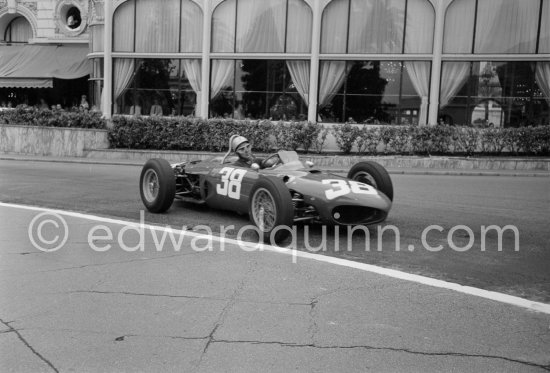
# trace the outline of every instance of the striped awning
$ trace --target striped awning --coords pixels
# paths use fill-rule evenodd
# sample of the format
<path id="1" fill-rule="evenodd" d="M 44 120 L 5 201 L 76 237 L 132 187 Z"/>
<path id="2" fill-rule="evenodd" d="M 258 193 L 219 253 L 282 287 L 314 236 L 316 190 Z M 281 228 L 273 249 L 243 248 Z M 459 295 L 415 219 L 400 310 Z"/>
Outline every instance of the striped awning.
<path id="1" fill-rule="evenodd" d="M 58 46 L 36 45 L 19 45 L 17 46 L 0 46 L 0 88 L 4 87 L 41 88 L 49 88 L 53 87 L 53 78 L 64 79 L 74 79 L 81 78 L 90 74 L 90 66 L 87 59 L 88 49 L 88 45 L 70 45 Z"/>

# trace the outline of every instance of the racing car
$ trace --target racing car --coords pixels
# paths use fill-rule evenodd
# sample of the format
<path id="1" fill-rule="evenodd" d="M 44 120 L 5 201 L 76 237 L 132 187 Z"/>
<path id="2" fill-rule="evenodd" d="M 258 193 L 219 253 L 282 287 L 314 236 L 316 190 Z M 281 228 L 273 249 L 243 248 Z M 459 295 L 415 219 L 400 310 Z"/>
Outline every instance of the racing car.
<path id="1" fill-rule="evenodd" d="M 259 233 L 265 242 L 280 242 L 288 236 L 290 230 L 279 227 L 289 227 L 296 223 L 314 223 L 345 225 L 366 225 L 379 223 L 385 220 L 392 206 L 393 188 L 391 178 L 384 167 L 374 161 L 362 161 L 352 166 L 346 177 L 320 170 L 308 161 L 303 163 L 295 151 L 279 151 L 268 156 L 259 164 L 255 163 L 250 167 L 242 167 L 235 164 L 236 158 L 214 157 L 210 159 L 171 164 L 163 159 L 150 159 L 143 166 L 140 177 L 140 192 L 143 203 L 150 212 L 157 213 L 167 212 L 174 200 L 206 204 L 210 207 L 234 211 L 241 214 L 248 214 L 252 223 L 257 227 Z"/>

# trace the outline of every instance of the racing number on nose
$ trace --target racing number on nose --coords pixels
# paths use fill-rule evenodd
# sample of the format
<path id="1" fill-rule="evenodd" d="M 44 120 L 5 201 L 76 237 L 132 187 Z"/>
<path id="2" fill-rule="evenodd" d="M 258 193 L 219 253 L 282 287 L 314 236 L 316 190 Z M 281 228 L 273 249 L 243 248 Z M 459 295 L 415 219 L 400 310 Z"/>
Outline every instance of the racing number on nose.
<path id="1" fill-rule="evenodd" d="M 366 184 L 351 180 L 335 179 L 326 179 L 321 181 L 324 184 L 330 184 L 332 188 L 325 191 L 326 198 L 330 200 L 338 197 L 343 196 L 352 192 L 358 194 L 373 194 L 376 192 L 373 188 Z"/>
<path id="2" fill-rule="evenodd" d="M 242 180 L 246 174 L 246 170 L 240 169 L 236 169 L 229 167 L 225 167 L 220 170 L 221 178 L 221 184 L 216 184 L 216 190 L 219 195 L 227 196 L 234 199 L 239 199 L 241 190 Z"/>

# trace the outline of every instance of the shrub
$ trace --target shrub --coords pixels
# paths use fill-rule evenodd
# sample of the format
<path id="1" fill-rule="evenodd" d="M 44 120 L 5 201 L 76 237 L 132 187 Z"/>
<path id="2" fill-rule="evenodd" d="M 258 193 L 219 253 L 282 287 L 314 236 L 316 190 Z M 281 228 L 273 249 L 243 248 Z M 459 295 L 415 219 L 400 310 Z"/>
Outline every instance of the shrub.
<path id="1" fill-rule="evenodd" d="M 312 146 L 316 153 L 321 153 L 323 150 L 326 140 L 327 137 L 330 131 L 321 124 L 318 124 L 319 128 L 319 132 L 316 138 L 313 139 L 313 141 Z"/>
<path id="2" fill-rule="evenodd" d="M 158 118 L 144 117 L 114 116 L 109 134 L 111 147 L 116 148 L 219 151 L 226 151 L 228 147 L 228 140 L 232 134 L 241 134 L 249 139 L 255 151 L 270 152 L 274 149 L 289 149 L 322 152 L 329 131 L 334 134 L 337 145 L 343 153 L 350 154 L 355 146 L 359 153 L 375 153 L 381 143 L 386 153 L 407 154 L 412 151 L 416 154 L 451 154 L 457 152 L 472 155 L 477 153 L 494 154 L 504 151 L 537 155 L 548 154 L 550 145 L 550 127 L 488 128 L 441 126 L 387 126 L 375 127 L 348 123 L 336 125 L 330 130 L 321 124 L 302 122 L 282 122 L 274 123 L 268 120 L 257 121 L 225 119 L 203 119 L 191 117 L 164 117 Z M 59 120 L 68 125 L 69 120 L 63 115 Z"/>
<path id="3" fill-rule="evenodd" d="M 351 153 L 351 151 L 356 141 L 360 131 L 357 127 L 353 126 L 349 123 L 334 126 L 333 131 L 337 145 L 341 151 L 345 154 Z"/>
<path id="4" fill-rule="evenodd" d="M 493 153 L 500 154 L 506 146 L 504 139 L 504 131 L 500 128 L 496 128 L 488 127 L 480 130 L 480 139 L 481 149 L 483 153 L 489 154 Z"/>
<path id="5" fill-rule="evenodd" d="M 106 128 L 106 122 L 102 117 L 102 113 L 94 111 L 81 111 L 77 109 L 68 111 L 60 109 L 40 109 L 30 106 L 24 105 L 20 105 L 11 110 L 0 111 L 0 122 L 12 125 L 24 125 L 43 126 L 62 127 L 104 129 Z"/>
<path id="6" fill-rule="evenodd" d="M 381 141 L 380 136 L 380 129 L 377 127 L 372 127 L 365 124 L 358 133 L 358 137 L 356 142 L 358 151 L 360 153 L 367 153 L 374 154 L 377 152 L 377 148 Z"/>
<path id="7" fill-rule="evenodd" d="M 384 146 L 384 153 L 392 152 L 400 154 L 404 154 L 408 153 L 411 147 L 411 128 L 415 127 L 403 126 L 385 126 L 381 128 L 380 136 Z"/>
<path id="8" fill-rule="evenodd" d="M 456 149 L 463 152 L 467 155 L 473 155 L 476 151 L 478 147 L 479 129 L 472 127 L 468 127 L 457 127 L 455 131 L 453 131 L 453 140 L 455 143 Z"/>

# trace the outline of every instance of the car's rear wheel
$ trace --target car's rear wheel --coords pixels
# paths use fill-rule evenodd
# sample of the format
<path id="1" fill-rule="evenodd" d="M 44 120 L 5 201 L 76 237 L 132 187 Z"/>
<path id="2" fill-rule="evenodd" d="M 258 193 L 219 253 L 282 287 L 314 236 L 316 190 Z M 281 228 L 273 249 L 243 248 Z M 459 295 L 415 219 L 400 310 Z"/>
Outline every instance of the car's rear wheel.
<path id="1" fill-rule="evenodd" d="M 162 213 L 169 209 L 173 202 L 175 195 L 176 184 L 173 170 L 168 161 L 161 159 L 152 159 L 147 161 L 142 169 L 140 180 L 140 191 L 142 202 L 148 210 L 154 213 Z"/>
<path id="2" fill-rule="evenodd" d="M 348 173 L 347 178 L 370 185 L 386 195 L 389 199 L 393 201 L 393 185 L 390 177 L 386 169 L 381 165 L 375 162 L 369 161 L 366 161 L 355 164 Z"/>
<path id="3" fill-rule="evenodd" d="M 288 228 L 292 226 L 294 215 L 294 209 L 290 193 L 283 181 L 276 179 L 265 179 L 258 180 L 251 190 L 249 206 L 249 211 L 250 219 L 259 230 L 264 241 L 270 243 L 279 243 L 288 237 L 290 233 L 288 229 L 284 229 L 284 227 Z M 270 237 L 275 229 L 274 238 Z"/>

